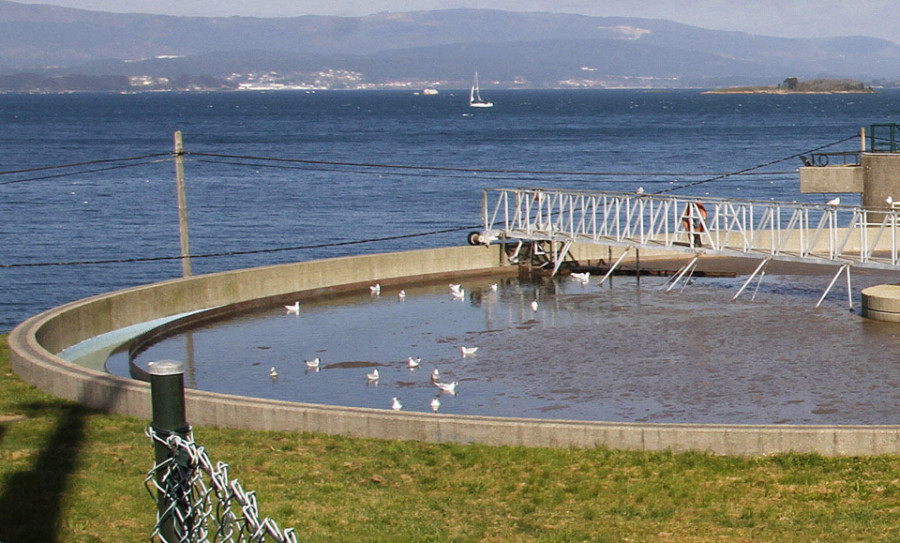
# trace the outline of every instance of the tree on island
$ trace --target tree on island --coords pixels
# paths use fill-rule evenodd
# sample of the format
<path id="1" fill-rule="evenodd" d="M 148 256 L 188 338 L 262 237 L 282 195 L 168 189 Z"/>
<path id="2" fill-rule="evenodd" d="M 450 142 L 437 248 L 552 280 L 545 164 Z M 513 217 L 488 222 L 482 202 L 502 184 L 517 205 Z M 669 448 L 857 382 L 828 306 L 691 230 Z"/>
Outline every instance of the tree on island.
<path id="1" fill-rule="evenodd" d="M 782 88 L 783 87 L 789 90 L 795 90 L 799 85 L 799 79 L 796 77 L 789 77 L 791 78 L 786 78 L 782 84 Z"/>

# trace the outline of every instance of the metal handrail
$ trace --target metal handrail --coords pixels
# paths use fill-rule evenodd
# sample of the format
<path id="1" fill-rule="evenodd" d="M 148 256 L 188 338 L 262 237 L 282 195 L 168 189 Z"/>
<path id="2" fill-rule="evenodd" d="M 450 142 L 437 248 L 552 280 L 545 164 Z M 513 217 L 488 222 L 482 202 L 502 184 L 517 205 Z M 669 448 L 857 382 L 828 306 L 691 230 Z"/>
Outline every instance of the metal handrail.
<path id="1" fill-rule="evenodd" d="M 513 189 L 484 189 L 483 214 L 484 240 L 509 239 L 568 243 L 578 242 L 728 256 L 746 256 L 815 263 L 834 263 L 885 269 L 900 269 L 900 254 L 898 250 L 898 210 L 872 210 L 843 205 L 768 202 L 680 196 L 527 188 Z"/>

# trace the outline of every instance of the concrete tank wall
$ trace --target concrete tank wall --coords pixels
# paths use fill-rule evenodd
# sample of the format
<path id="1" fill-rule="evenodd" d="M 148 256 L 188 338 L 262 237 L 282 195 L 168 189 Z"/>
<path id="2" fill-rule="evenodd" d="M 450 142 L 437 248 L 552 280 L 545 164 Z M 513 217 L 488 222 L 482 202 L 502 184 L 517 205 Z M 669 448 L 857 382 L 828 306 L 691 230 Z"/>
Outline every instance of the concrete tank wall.
<path id="1" fill-rule="evenodd" d="M 48 392 L 93 408 L 150 419 L 149 385 L 92 370 L 66 362 L 54 354 L 81 341 L 126 326 L 196 310 L 243 303 L 276 303 L 287 296 L 303 298 L 340 290 L 362 289 L 376 280 L 387 286 L 410 276 L 435 279 L 492 273 L 516 273 L 514 268 L 500 266 L 499 247 L 457 247 L 333 259 L 227 272 L 142 286 L 82 300 L 42 313 L 20 324 L 9 336 L 11 368 L 22 378 Z M 400 412 L 284 402 L 189 390 L 186 399 L 187 416 L 191 424 L 266 430 L 320 432 L 360 437 L 501 445 L 607 447 L 637 450 L 699 450 L 722 454 L 765 454 L 784 451 L 815 452 L 827 455 L 900 453 L 900 426 L 826 426 L 647 424 L 520 419 Z M 603 258 L 610 254 L 605 247 L 581 247 L 578 254 Z"/>

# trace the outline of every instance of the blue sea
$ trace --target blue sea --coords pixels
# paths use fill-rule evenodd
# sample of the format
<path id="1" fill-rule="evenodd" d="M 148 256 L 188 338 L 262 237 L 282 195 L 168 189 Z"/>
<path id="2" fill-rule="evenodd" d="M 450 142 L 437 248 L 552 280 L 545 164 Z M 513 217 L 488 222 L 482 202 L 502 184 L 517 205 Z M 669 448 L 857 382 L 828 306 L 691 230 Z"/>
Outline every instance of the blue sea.
<path id="1" fill-rule="evenodd" d="M 462 244 L 469 228 L 479 223 L 483 188 L 531 186 L 621 191 L 646 190 L 764 200 L 824 201 L 832 196 L 799 194 L 798 155 L 845 139 L 825 151 L 857 150 L 859 127 L 900 120 L 900 91 L 863 95 L 707 95 L 697 91 L 585 90 L 515 91 L 484 91 L 494 109 L 470 109 L 464 90 L 427 96 L 406 92 L 286 92 L 0 95 L 0 233 L 0 331 L 7 332 L 27 317 L 60 304 L 98 293 L 181 276 L 172 133 L 182 131 L 186 153 L 185 174 L 190 241 L 194 274 L 326 257 Z M 699 182 L 747 170 L 746 174 Z"/>

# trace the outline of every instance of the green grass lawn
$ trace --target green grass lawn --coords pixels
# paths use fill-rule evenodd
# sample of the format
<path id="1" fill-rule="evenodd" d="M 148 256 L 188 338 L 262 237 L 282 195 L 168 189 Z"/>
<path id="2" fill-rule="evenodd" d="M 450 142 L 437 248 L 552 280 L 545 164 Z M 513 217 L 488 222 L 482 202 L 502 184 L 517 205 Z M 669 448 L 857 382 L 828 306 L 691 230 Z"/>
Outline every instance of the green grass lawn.
<path id="1" fill-rule="evenodd" d="M 785 454 L 758 458 L 722 457 L 696 453 L 646 453 L 593 449 L 551 449 L 365 440 L 321 435 L 225 430 L 195 427 L 195 440 L 206 448 L 214 462 L 224 461 L 246 490 L 256 490 L 261 515 L 272 517 L 282 528 L 295 527 L 301 541 L 433 542 L 532 541 L 827 542 L 900 541 L 900 457 L 827 458 L 816 455 Z M 147 421 L 95 412 L 44 394 L 17 378 L 10 370 L 5 335 L 0 337 L 0 543 L 42 542 L 148 541 L 155 519 L 155 506 L 142 482 L 152 465 L 153 448 L 144 434 Z"/>

